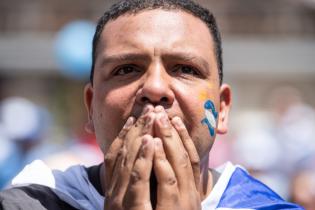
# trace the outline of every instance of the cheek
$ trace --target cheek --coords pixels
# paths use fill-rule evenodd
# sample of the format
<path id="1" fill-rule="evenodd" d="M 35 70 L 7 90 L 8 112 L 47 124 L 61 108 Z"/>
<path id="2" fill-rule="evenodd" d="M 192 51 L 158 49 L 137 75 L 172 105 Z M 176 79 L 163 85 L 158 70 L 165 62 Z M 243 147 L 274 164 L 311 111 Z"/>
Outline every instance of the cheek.
<path id="1" fill-rule="evenodd" d="M 133 98 L 132 94 L 127 94 L 130 92 L 123 90 L 111 90 L 113 91 L 104 92 L 100 94 L 96 95 L 96 101 L 99 103 L 95 105 L 93 116 L 95 130 L 95 134 L 98 142 L 104 153 L 105 153 L 111 144 L 113 140 L 117 137 L 126 120 L 130 115 L 133 105 Z"/>
<path id="2" fill-rule="evenodd" d="M 132 103 L 133 103 L 132 99 L 132 95 L 127 93 L 126 91 L 113 91 L 108 94 L 107 95 L 105 98 L 103 106 L 104 106 L 104 111 L 108 117 L 112 115 L 117 116 L 124 117 L 125 113 L 126 112 L 130 111 L 130 107 L 132 107 Z"/>
<path id="3" fill-rule="evenodd" d="M 218 97 L 217 92 L 213 89 L 202 89 L 198 92 L 197 90 L 195 96 L 189 95 L 190 102 L 187 106 L 186 112 L 184 112 L 187 127 L 193 140 L 197 150 L 200 158 L 205 157 L 209 152 L 213 144 L 215 138 L 218 114 L 217 109 L 218 111 Z M 207 108 L 211 108 L 212 105 L 214 112 L 210 112 Z"/>
<path id="4" fill-rule="evenodd" d="M 178 102 L 183 113 L 186 126 L 192 133 L 195 130 L 199 130 L 204 128 L 207 130 L 209 130 L 208 124 L 211 123 L 210 125 L 214 128 L 216 128 L 216 124 L 218 116 L 218 102 L 215 90 L 210 90 L 206 91 L 203 89 L 202 89 L 191 94 L 182 95 L 182 99 Z M 207 136 L 214 137 L 213 131 L 212 134 L 208 132 Z M 207 108 L 205 108 L 207 103 L 210 103 L 210 109 L 208 104 Z"/>
<path id="5" fill-rule="evenodd" d="M 200 133 L 194 137 L 195 136 L 192 136 L 197 152 L 199 155 L 200 160 L 203 162 L 205 157 L 207 157 L 211 149 L 214 142 L 214 138 L 210 137 L 208 133 L 207 129 L 205 129 L 201 128 L 199 132 L 201 131 L 205 131 L 202 133 Z"/>
<path id="6" fill-rule="evenodd" d="M 203 113 L 199 113 L 198 118 L 198 119 L 195 123 L 193 128 L 191 131 L 191 137 L 195 145 L 197 151 L 199 155 L 201 162 L 203 162 L 207 161 L 207 158 L 213 144 L 215 140 L 215 133 L 212 137 L 209 130 L 209 129 L 206 125 L 202 123 L 202 118 L 203 120 L 205 116 Z"/>

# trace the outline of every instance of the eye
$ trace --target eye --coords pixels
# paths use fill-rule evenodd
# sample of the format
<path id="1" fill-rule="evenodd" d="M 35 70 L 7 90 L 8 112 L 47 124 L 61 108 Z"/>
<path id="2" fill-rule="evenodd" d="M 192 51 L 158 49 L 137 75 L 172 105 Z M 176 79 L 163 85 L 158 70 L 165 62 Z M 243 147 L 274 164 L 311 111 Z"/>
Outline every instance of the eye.
<path id="1" fill-rule="evenodd" d="M 191 66 L 187 65 L 176 65 L 172 71 L 173 73 L 184 74 L 199 76 L 200 76 L 200 75 L 197 69 Z"/>
<path id="2" fill-rule="evenodd" d="M 122 66 L 117 67 L 114 71 L 114 75 L 119 76 L 125 75 L 133 73 L 137 73 L 141 71 L 135 66 L 133 65 L 124 65 Z"/>

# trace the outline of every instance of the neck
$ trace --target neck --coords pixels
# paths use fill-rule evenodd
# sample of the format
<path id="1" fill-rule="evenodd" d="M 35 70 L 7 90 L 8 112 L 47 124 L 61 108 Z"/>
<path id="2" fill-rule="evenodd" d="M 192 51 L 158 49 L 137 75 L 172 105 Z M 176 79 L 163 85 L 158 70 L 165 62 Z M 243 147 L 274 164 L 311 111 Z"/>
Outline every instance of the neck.
<path id="1" fill-rule="evenodd" d="M 209 157 L 208 155 L 201 161 L 200 170 L 200 182 L 199 189 L 200 199 L 203 200 L 209 195 L 213 188 L 215 184 L 215 181 L 213 173 L 210 169 L 209 171 Z"/>

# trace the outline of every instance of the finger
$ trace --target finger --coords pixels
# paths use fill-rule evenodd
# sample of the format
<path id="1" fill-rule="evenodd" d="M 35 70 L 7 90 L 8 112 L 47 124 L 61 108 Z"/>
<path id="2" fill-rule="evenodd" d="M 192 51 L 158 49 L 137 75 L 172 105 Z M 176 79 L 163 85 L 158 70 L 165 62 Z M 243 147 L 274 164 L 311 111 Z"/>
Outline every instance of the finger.
<path id="1" fill-rule="evenodd" d="M 128 188 L 124 202 L 124 206 L 131 207 L 135 209 L 139 208 L 144 209 L 152 209 L 150 198 L 150 177 L 152 169 L 152 164 L 154 152 L 154 146 L 153 137 L 149 135 L 145 135 L 142 139 L 142 145 L 132 170 L 129 184 Z"/>
<path id="2" fill-rule="evenodd" d="M 171 165 L 170 164 L 166 158 L 166 155 L 164 151 L 163 146 L 161 139 L 157 138 L 154 138 L 155 147 L 154 150 L 154 171 L 157 181 L 158 185 L 157 194 L 157 206 L 170 206 L 176 202 L 178 198 L 178 185 L 176 177 Z"/>
<path id="3" fill-rule="evenodd" d="M 141 145 L 143 134 L 142 136 L 142 131 L 147 123 L 149 128 L 153 126 L 154 118 L 155 114 L 151 112 L 154 110 L 153 105 L 147 105 L 144 109 L 142 114 L 138 119 L 136 123 L 134 123 L 125 136 L 123 140 L 123 147 L 126 152 L 123 158 L 119 164 L 115 164 L 115 170 L 114 168 L 115 173 L 113 173 L 113 179 L 115 180 L 111 185 L 112 194 L 116 196 L 115 200 L 121 201 L 124 196 L 127 189 L 130 178 L 131 171 L 134 165 L 135 160 L 139 151 Z"/>
<path id="4" fill-rule="evenodd" d="M 118 135 L 119 140 L 120 139 L 124 139 L 126 135 L 134 123 L 135 122 L 135 118 L 131 116 L 127 119 L 127 120 L 125 124 L 122 129 Z"/>
<path id="5" fill-rule="evenodd" d="M 124 145 L 123 147 L 127 150 L 125 158 L 124 156 L 123 164 L 119 166 L 120 168 L 116 174 L 118 176 L 117 180 L 112 193 L 119 197 L 124 196 L 127 189 L 130 178 L 131 171 L 133 167 L 138 153 L 141 146 L 142 139 L 143 137 L 142 130 L 146 128 L 150 129 L 153 125 L 155 115 L 152 111 L 154 106 L 150 105 L 146 106 L 145 110 L 142 115 L 132 127 L 126 135 L 124 141 Z M 138 123 L 140 122 L 144 122 L 144 124 Z"/>
<path id="6" fill-rule="evenodd" d="M 116 162 L 118 153 L 122 147 L 123 143 L 123 139 L 134 123 L 135 119 L 134 117 L 129 117 L 119 134 L 117 138 L 114 140 L 106 153 L 105 158 L 104 156 L 105 170 L 105 188 L 103 189 L 106 189 L 109 182 L 110 183 L 111 182 L 111 178 L 113 173 L 114 166 Z"/>
<path id="7" fill-rule="evenodd" d="M 149 124 L 150 119 L 148 119 L 148 115 L 154 111 L 154 109 L 153 105 L 149 104 L 147 104 L 143 109 L 142 113 L 141 114 L 138 118 L 135 123 L 132 127 L 130 131 L 126 136 L 126 138 L 128 138 L 133 139 L 139 136 L 146 134 L 150 134 L 150 127 L 145 125 Z"/>
<path id="8" fill-rule="evenodd" d="M 199 188 L 200 178 L 200 159 L 198 153 L 194 144 L 184 124 L 181 119 L 182 118 L 176 117 L 174 117 L 171 121 L 177 131 L 179 135 L 188 154 L 191 164 L 194 176 L 196 188 L 197 189 Z"/>
<path id="9" fill-rule="evenodd" d="M 104 209 L 108 209 L 121 210 L 123 209 L 122 203 L 123 199 L 122 193 L 118 194 L 117 193 L 115 190 L 116 187 L 118 182 L 118 176 L 115 176 L 115 174 L 118 174 L 120 170 L 120 168 L 119 166 L 123 165 L 124 160 L 125 158 L 126 152 L 125 148 L 122 148 L 118 154 L 117 159 L 114 170 L 113 174 L 114 174 L 111 181 L 108 185 L 108 189 L 107 187 L 105 193 L 105 198 Z"/>
<path id="10" fill-rule="evenodd" d="M 138 138 L 146 134 L 152 134 L 151 130 L 152 130 L 154 118 L 154 113 L 151 113 L 154 111 L 154 107 L 149 104 L 145 106 L 141 115 L 137 120 L 128 133 L 126 134 L 124 143 L 128 151 L 128 155 L 127 159 L 130 166 L 134 164 L 133 163 L 135 159 L 141 145 L 141 138 Z"/>
<path id="11" fill-rule="evenodd" d="M 113 195 L 113 191 L 118 182 L 119 178 L 117 175 L 121 173 L 121 168 L 123 167 L 125 160 L 125 156 L 126 158 L 127 151 L 125 147 L 122 147 L 119 151 L 118 155 L 117 153 L 117 158 L 115 166 L 113 172 L 114 176 L 112 178 L 110 183 L 108 183 L 108 185 L 106 189 L 105 195 L 108 199 L 109 198 Z"/>
<path id="12" fill-rule="evenodd" d="M 127 130 L 123 129 L 121 133 L 118 135 L 119 143 L 113 145 L 113 147 L 117 148 L 121 147 L 120 151 L 119 156 L 113 166 L 113 161 L 109 161 L 110 172 L 107 175 L 107 182 L 110 188 L 105 188 L 108 196 L 114 199 L 113 203 L 117 206 L 122 205 L 123 198 L 125 194 L 129 182 L 131 169 L 133 165 L 135 158 L 136 157 L 141 144 L 141 133 L 145 125 L 146 125 L 147 115 L 154 110 L 153 105 L 146 105 L 141 115 L 135 123 Z M 112 160 L 114 155 L 110 156 L 106 159 Z"/>
<path id="13" fill-rule="evenodd" d="M 115 164 L 115 160 L 118 152 L 119 151 L 126 140 L 125 140 L 128 133 L 130 131 L 135 127 L 135 118 L 133 117 L 129 117 L 126 123 L 120 132 L 118 136 L 113 142 L 110 147 L 105 156 L 105 169 L 107 176 L 106 180 L 109 182 L 112 175 L 113 168 Z M 144 118 L 145 114 L 150 111 L 150 108 L 152 111 L 152 107 L 148 106 L 146 106 L 143 111 L 141 117 L 142 118 Z M 136 123 L 139 125 L 139 118 Z M 129 138 L 132 139 L 133 139 L 131 135 Z M 135 133 L 134 131 L 131 133 Z"/>
<path id="14" fill-rule="evenodd" d="M 130 171 L 133 166 L 142 142 L 142 137 L 147 134 L 152 134 L 154 120 L 155 118 L 155 114 L 152 109 L 151 111 L 143 116 L 140 117 L 136 123 L 130 130 L 126 136 L 124 144 L 126 145 L 126 148 L 128 152 L 126 159 L 126 163 L 128 168 Z"/>
<path id="15" fill-rule="evenodd" d="M 155 126 L 156 136 L 160 138 L 163 143 L 166 156 L 170 163 L 175 173 L 178 183 L 180 189 L 185 190 L 191 188 L 194 183 L 190 183 L 189 179 L 190 180 L 194 180 L 192 168 L 190 164 L 189 156 L 184 147 L 181 139 L 176 130 L 171 124 L 164 110 L 157 114 Z"/>

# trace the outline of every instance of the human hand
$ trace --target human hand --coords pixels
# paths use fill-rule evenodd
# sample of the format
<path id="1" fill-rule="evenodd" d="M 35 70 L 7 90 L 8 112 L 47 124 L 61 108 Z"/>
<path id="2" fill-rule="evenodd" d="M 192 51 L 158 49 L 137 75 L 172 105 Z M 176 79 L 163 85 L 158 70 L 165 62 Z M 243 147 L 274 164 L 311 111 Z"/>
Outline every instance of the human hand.
<path id="1" fill-rule="evenodd" d="M 201 209 L 201 201 L 199 191 L 200 174 L 199 157 L 193 142 L 188 133 L 183 122 L 179 117 L 175 117 L 170 121 L 163 107 L 159 106 L 154 109 L 157 113 L 156 119 L 154 124 L 155 132 L 157 138 L 154 138 L 155 149 L 154 154 L 154 172 L 156 176 L 158 185 L 157 190 L 157 201 L 156 210 L 194 210 Z"/>
<path id="2" fill-rule="evenodd" d="M 198 189 L 200 173 L 199 164 L 199 157 L 194 145 L 185 127 L 180 118 L 176 117 L 170 122 L 163 108 L 156 108 L 157 112 L 157 117 L 153 111 L 151 106 L 148 112 L 142 114 L 134 125 L 134 117 L 128 121 L 117 138 L 115 139 L 105 157 L 106 176 L 105 183 L 108 183 L 106 187 L 106 196 L 105 209 L 128 209 L 151 210 L 152 206 L 150 198 L 150 176 L 152 169 L 152 162 L 154 162 L 154 172 L 156 175 L 158 184 L 157 193 L 157 204 L 156 209 L 201 209 Z M 157 138 L 153 138 L 153 120 L 155 127 Z"/>
<path id="3" fill-rule="evenodd" d="M 155 116 L 153 105 L 147 105 L 141 115 L 136 122 L 134 118 L 130 117 L 118 136 L 111 145 L 105 156 L 104 164 L 105 166 L 105 202 L 104 209 L 118 210 L 127 209 L 152 210 L 150 199 L 150 174 L 152 170 L 152 166 L 154 151 L 153 136 L 153 124 Z"/>

